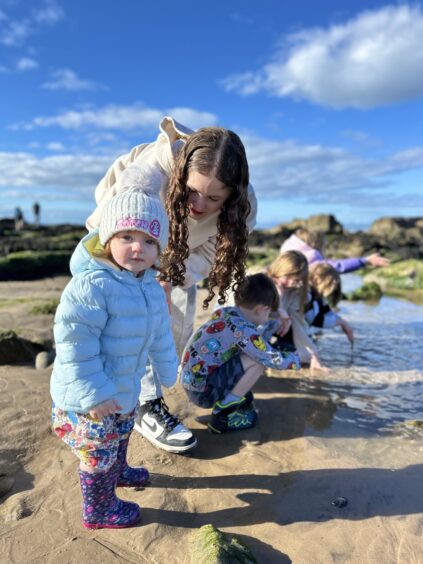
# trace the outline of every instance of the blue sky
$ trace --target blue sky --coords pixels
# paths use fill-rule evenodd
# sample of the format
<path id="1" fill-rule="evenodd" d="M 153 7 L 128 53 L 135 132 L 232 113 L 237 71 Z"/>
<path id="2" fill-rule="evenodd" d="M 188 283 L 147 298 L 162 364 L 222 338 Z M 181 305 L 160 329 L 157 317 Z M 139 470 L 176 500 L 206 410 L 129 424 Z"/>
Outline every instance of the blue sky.
<path id="1" fill-rule="evenodd" d="M 43 223 L 83 223 L 94 206 L 94 188 L 114 159 L 138 143 L 155 140 L 161 115 L 170 115 L 191 128 L 216 124 L 235 130 L 246 144 L 252 182 L 259 198 L 258 227 L 267 227 L 311 214 L 332 213 L 349 229 L 367 228 L 373 220 L 383 216 L 422 216 L 423 190 L 423 2 L 331 1 L 234 0 L 161 2 L 142 2 L 138 0 L 0 0 L 0 217 L 10 217 L 18 204 L 30 220 L 33 201 L 41 201 Z"/>

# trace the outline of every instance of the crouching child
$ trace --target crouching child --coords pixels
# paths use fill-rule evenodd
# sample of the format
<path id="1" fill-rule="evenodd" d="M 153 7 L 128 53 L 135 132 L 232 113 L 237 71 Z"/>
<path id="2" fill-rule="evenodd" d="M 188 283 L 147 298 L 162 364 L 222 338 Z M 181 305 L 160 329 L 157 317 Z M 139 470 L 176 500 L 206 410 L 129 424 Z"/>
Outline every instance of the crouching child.
<path id="1" fill-rule="evenodd" d="M 181 382 L 190 400 L 196 405 L 203 408 L 213 408 L 207 429 L 214 433 L 239 430 L 253 427 L 257 421 L 257 413 L 254 407 L 251 389 L 266 368 L 281 370 L 301 368 L 298 354 L 275 351 L 260 335 L 260 327 L 268 322 L 271 312 L 277 312 L 279 305 L 279 296 L 273 281 L 264 274 L 260 273 L 246 277 L 245 281 L 236 293 L 235 306 L 223 307 L 214 311 L 212 317 L 195 332 L 188 343 L 183 355 L 180 370 Z"/>

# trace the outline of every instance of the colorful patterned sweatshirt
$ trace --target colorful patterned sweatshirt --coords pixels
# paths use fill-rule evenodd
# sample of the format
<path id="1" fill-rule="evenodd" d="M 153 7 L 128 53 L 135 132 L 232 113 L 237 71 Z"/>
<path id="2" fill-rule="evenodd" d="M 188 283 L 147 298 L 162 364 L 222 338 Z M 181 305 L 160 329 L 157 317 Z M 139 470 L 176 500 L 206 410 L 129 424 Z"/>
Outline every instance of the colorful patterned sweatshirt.
<path id="1" fill-rule="evenodd" d="M 208 376 L 214 371 L 234 356 L 243 353 L 265 367 L 280 370 L 291 369 L 298 370 L 300 366 L 299 356 L 295 353 L 284 353 L 274 350 L 269 343 L 263 339 L 257 326 L 244 318 L 239 308 L 231 306 L 221 308 L 213 312 L 212 318 L 201 326 L 194 334 L 188 343 L 183 356 L 180 378 L 184 388 L 199 392 L 205 391 Z"/>

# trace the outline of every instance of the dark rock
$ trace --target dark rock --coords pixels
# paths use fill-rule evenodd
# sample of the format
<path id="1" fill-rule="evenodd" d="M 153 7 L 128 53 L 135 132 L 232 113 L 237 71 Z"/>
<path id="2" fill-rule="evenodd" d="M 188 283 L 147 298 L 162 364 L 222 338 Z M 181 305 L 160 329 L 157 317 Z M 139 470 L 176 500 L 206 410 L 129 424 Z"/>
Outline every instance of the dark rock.
<path id="1" fill-rule="evenodd" d="M 354 301 L 362 300 L 367 301 L 378 301 L 382 297 L 383 293 L 381 288 L 379 284 L 375 282 L 369 282 L 347 295 L 347 299 Z"/>
<path id="2" fill-rule="evenodd" d="M 383 218 L 373 223 L 369 232 L 360 231 L 352 233 L 344 230 L 342 225 L 331 215 L 322 215 L 320 216 L 312 216 L 308 219 L 302 220 L 297 219 L 289 223 L 278 226 L 268 230 L 255 230 L 250 235 L 249 242 L 250 246 L 262 246 L 274 249 L 278 249 L 285 240 L 300 227 L 306 228 L 324 233 L 326 243 L 324 253 L 327 258 L 344 258 L 368 255 L 377 252 L 393 260 L 403 260 L 411 258 L 418 259 L 423 259 L 423 218 Z"/>
<path id="3" fill-rule="evenodd" d="M 0 365 L 9 364 L 24 364 L 34 362 L 35 356 L 42 350 L 41 346 L 22 338 L 18 337 L 16 333 L 12 330 L 8 331 L 0 332 Z"/>
<path id="4" fill-rule="evenodd" d="M 331 505 L 340 508 L 346 507 L 348 504 L 348 499 L 344 497 L 341 496 L 336 498 L 331 501 Z"/>

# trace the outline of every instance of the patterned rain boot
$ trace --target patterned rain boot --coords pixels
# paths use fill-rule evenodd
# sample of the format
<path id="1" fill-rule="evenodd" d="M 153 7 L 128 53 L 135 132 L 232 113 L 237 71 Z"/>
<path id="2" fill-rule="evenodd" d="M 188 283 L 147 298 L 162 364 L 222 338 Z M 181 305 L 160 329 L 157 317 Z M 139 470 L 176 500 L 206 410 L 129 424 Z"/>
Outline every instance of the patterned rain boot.
<path id="1" fill-rule="evenodd" d="M 129 440 L 129 437 L 120 441 L 117 455 L 117 459 L 120 470 L 117 482 L 117 487 L 143 487 L 149 482 L 149 473 L 147 469 L 142 467 L 130 467 L 128 464 L 126 459 Z"/>
<path id="2" fill-rule="evenodd" d="M 141 517 L 140 507 L 134 503 L 124 501 L 116 497 L 115 490 L 118 474 L 121 466 L 115 463 L 109 471 L 98 473 L 90 473 L 79 470 L 80 479 L 80 483 L 83 499 L 83 504 L 82 511 L 83 519 L 82 523 L 85 528 L 92 529 L 111 528 L 109 529 L 125 528 L 129 527 L 140 521 Z"/>

